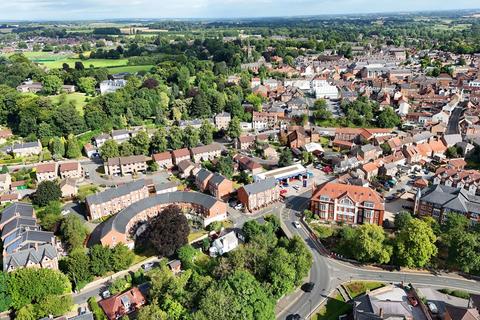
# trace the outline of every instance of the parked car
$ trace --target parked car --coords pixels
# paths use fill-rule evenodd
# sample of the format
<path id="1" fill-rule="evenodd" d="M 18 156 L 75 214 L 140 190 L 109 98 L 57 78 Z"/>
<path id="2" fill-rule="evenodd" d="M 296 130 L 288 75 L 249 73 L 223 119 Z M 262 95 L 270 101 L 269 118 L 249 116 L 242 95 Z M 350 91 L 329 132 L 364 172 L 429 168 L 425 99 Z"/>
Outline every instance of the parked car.
<path id="1" fill-rule="evenodd" d="M 418 305 L 418 303 L 417 299 L 413 296 L 408 296 L 408 300 L 413 307 L 414 305 L 414 307 Z"/>
<path id="2" fill-rule="evenodd" d="M 315 284 L 313 282 L 309 282 L 302 285 L 302 290 L 307 293 L 312 291 L 314 287 Z"/>
<path id="3" fill-rule="evenodd" d="M 280 195 L 284 195 L 288 193 L 288 190 L 284 189 L 283 189 L 281 190 L 280 191 Z"/>
<path id="4" fill-rule="evenodd" d="M 102 298 L 105 299 L 109 298 L 111 295 L 110 291 L 108 290 L 106 290 L 102 292 L 101 295 Z"/>
<path id="5" fill-rule="evenodd" d="M 153 262 L 148 262 L 150 263 L 146 263 L 142 265 L 142 268 L 146 271 L 147 271 L 153 268 L 154 264 Z"/>
<path id="6" fill-rule="evenodd" d="M 295 227 L 296 229 L 297 227 L 297 229 L 301 227 L 301 225 L 298 221 L 294 221 L 293 224 Z"/>
<path id="7" fill-rule="evenodd" d="M 298 314 L 291 314 L 287 316 L 286 319 L 287 320 L 301 320 L 301 316 Z"/>
<path id="8" fill-rule="evenodd" d="M 436 314 L 438 313 L 438 309 L 435 303 L 431 302 L 427 302 L 427 305 L 429 309 L 432 314 Z"/>

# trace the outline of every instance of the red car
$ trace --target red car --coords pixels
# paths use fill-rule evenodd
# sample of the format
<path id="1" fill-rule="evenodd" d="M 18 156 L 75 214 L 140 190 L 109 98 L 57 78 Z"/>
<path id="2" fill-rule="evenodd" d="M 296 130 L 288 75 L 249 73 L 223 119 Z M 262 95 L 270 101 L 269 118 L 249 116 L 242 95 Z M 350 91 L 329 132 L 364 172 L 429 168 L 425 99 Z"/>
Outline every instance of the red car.
<path id="1" fill-rule="evenodd" d="M 283 189 L 281 190 L 280 191 L 280 195 L 285 195 L 288 191 L 289 190 Z"/>

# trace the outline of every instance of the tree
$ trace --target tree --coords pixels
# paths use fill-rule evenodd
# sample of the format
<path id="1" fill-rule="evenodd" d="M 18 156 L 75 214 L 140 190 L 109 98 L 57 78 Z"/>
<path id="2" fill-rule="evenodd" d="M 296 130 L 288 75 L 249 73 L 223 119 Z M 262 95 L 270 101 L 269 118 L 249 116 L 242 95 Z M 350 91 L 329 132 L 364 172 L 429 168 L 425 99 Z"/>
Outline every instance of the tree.
<path id="1" fill-rule="evenodd" d="M 97 82 L 95 78 L 91 77 L 80 77 L 77 83 L 80 91 L 85 93 L 87 95 L 91 95 L 91 96 L 95 95 L 96 91 L 95 87 L 96 87 Z"/>
<path id="2" fill-rule="evenodd" d="M 386 245 L 386 238 L 382 227 L 371 224 L 364 224 L 355 229 L 356 236 L 356 240 L 351 243 L 352 249 L 355 259 L 362 263 L 369 262 L 373 262 L 381 264 L 387 263 L 390 261 L 390 257 L 392 253 L 392 248 Z"/>
<path id="3" fill-rule="evenodd" d="M 397 213 L 394 218 L 394 225 L 396 229 L 400 230 L 404 228 L 413 217 L 411 216 L 410 212 L 406 211 L 401 211 Z"/>
<path id="4" fill-rule="evenodd" d="M 81 219 L 76 215 L 67 215 L 63 220 L 60 227 L 60 231 L 63 240 L 67 245 L 70 250 L 77 248 L 82 248 L 85 240 L 89 233 L 87 229 Z"/>
<path id="5" fill-rule="evenodd" d="M 237 117 L 233 117 L 235 118 L 232 118 L 229 124 L 227 131 L 227 136 L 232 140 L 237 138 L 241 136 L 242 131 L 240 123 L 240 121 Z"/>
<path id="6" fill-rule="evenodd" d="M 77 290 L 81 289 L 89 282 L 93 279 L 90 269 L 90 260 L 89 256 L 85 253 L 84 249 L 77 248 L 72 250 L 64 261 L 62 261 L 62 271 L 67 275 L 74 286 Z"/>
<path id="7" fill-rule="evenodd" d="M 396 254 L 396 258 L 400 265 L 408 267 L 424 267 L 429 262 L 431 258 L 437 254 L 438 250 L 436 246 L 435 247 L 436 237 L 432 229 L 427 223 L 421 220 L 414 218 L 407 222 L 403 229 L 400 230 L 395 240 Z"/>
<path id="8" fill-rule="evenodd" d="M 63 158 L 65 154 L 65 147 L 64 140 L 63 138 L 55 137 L 50 143 L 50 150 L 52 154 L 55 159 Z"/>
<path id="9" fill-rule="evenodd" d="M 45 180 L 47 181 L 41 181 L 38 185 L 37 190 L 33 198 L 33 203 L 40 206 L 45 206 L 52 201 L 58 201 L 61 197 L 62 194 L 59 185 L 54 181 Z"/>
<path id="10" fill-rule="evenodd" d="M 28 304 L 20 309 L 16 314 L 16 315 L 15 319 L 20 320 L 36 320 L 37 318 L 35 314 L 34 307 L 32 304 Z"/>
<path id="11" fill-rule="evenodd" d="M 51 315 L 55 316 L 59 316 L 64 314 L 71 310 L 73 306 L 73 298 L 69 295 L 62 296 L 54 295 L 50 295 L 39 301 L 35 306 L 34 304 L 35 315 L 38 317 L 46 317 Z"/>
<path id="12" fill-rule="evenodd" d="M 445 153 L 446 157 L 450 159 L 453 158 L 458 158 L 459 155 L 458 154 L 457 148 L 454 146 L 448 147 Z"/>
<path id="13" fill-rule="evenodd" d="M 233 179 L 232 178 L 234 171 L 234 163 L 232 158 L 229 154 L 228 156 L 222 157 L 218 160 L 216 168 L 216 170 L 229 179 Z"/>
<path id="14" fill-rule="evenodd" d="M 113 269 L 113 270 L 117 272 L 128 268 L 132 264 L 134 257 L 134 253 L 128 249 L 128 247 L 123 244 L 117 244 L 112 250 L 111 258 L 111 262 Z"/>
<path id="15" fill-rule="evenodd" d="M 269 260 L 267 270 L 267 277 L 271 292 L 272 296 L 276 299 L 293 290 L 295 283 L 295 270 L 293 267 L 292 258 L 285 248 L 276 248 L 273 252 L 271 257 Z"/>
<path id="16" fill-rule="evenodd" d="M 135 151 L 135 147 L 128 141 L 123 141 L 119 146 L 119 152 L 120 156 L 124 157 L 125 156 L 130 156 L 134 155 Z"/>
<path id="17" fill-rule="evenodd" d="M 148 155 L 149 153 L 150 139 L 148 135 L 145 131 L 139 131 L 137 134 L 130 139 L 130 143 L 133 145 L 134 149 L 134 154 L 137 155 Z"/>
<path id="18" fill-rule="evenodd" d="M 184 141 L 184 147 L 188 148 L 192 148 L 197 146 L 199 144 L 200 140 L 199 131 L 190 125 L 185 128 L 183 133 Z"/>
<path id="19" fill-rule="evenodd" d="M 45 76 L 42 83 L 43 85 L 43 92 L 48 95 L 53 95 L 58 94 L 61 88 L 62 88 L 63 82 L 58 76 L 54 75 L 48 75 L 46 76 Z"/>
<path id="20" fill-rule="evenodd" d="M 152 304 L 142 307 L 138 313 L 137 318 L 137 320 L 168 320 L 168 317 L 166 313 L 160 308 L 156 302 L 152 303 Z"/>
<path id="21" fill-rule="evenodd" d="M 39 211 L 38 216 L 38 217 L 40 221 L 40 225 L 41 225 L 43 229 L 50 231 L 54 231 L 56 226 L 61 219 L 62 204 L 58 201 L 50 201 L 41 213 Z"/>
<path id="22" fill-rule="evenodd" d="M 480 270 L 480 240 L 478 234 L 463 231 L 457 234 L 451 241 L 448 253 L 448 260 L 450 265 L 455 267 L 466 273 L 478 273 Z"/>
<path id="23" fill-rule="evenodd" d="M 89 251 L 90 259 L 90 269 L 92 274 L 96 276 L 102 276 L 112 269 L 111 263 L 112 259 L 112 253 L 110 249 L 99 244 L 95 244 Z"/>
<path id="24" fill-rule="evenodd" d="M 71 133 L 68 137 L 66 145 L 66 157 L 70 159 L 74 159 L 77 158 L 81 156 L 81 152 L 78 141 L 77 141 L 76 137 L 72 134 Z"/>
<path id="25" fill-rule="evenodd" d="M 188 244 L 181 247 L 177 250 L 177 255 L 183 266 L 188 269 L 192 269 L 195 259 L 198 255 L 199 251 L 192 246 Z"/>
<path id="26" fill-rule="evenodd" d="M 183 131 L 177 126 L 171 126 L 170 129 L 168 139 L 168 146 L 169 148 L 174 150 L 182 148 L 184 145 L 183 135 Z"/>
<path id="27" fill-rule="evenodd" d="M 4 272 L 0 272 L 0 312 L 3 312 L 7 310 L 11 307 L 12 301 L 11 292 L 9 288 L 9 277 L 8 273 Z"/>
<path id="28" fill-rule="evenodd" d="M 386 141 L 384 144 L 383 142 L 380 146 L 384 155 L 388 155 L 391 154 L 392 150 L 390 146 Z"/>
<path id="29" fill-rule="evenodd" d="M 189 227 L 187 219 L 181 212 L 180 208 L 174 206 L 170 206 L 166 208 L 155 217 L 151 219 L 147 234 L 152 244 L 161 256 L 169 257 L 177 250 L 188 242 Z"/>
<path id="30" fill-rule="evenodd" d="M 461 214 L 452 213 L 448 213 L 444 222 L 441 228 L 442 233 L 441 234 L 441 239 L 443 243 L 449 246 L 454 239 L 459 235 L 465 232 L 468 228 L 470 223 L 468 218 Z"/>
<path id="31" fill-rule="evenodd" d="M 150 145 L 150 149 L 152 153 L 157 153 L 166 151 L 168 147 L 168 142 L 166 133 L 164 128 L 162 127 L 157 130 L 154 134 L 151 139 Z"/>
<path id="32" fill-rule="evenodd" d="M 103 160 L 103 161 L 107 161 L 110 158 L 112 158 L 120 156 L 119 147 L 116 141 L 111 139 L 108 139 L 100 148 L 100 153 Z"/>
<path id="33" fill-rule="evenodd" d="M 213 134 L 215 129 L 213 125 L 208 120 L 204 120 L 200 128 L 199 133 L 200 141 L 205 145 L 211 144 L 213 141 Z"/>
<path id="34" fill-rule="evenodd" d="M 263 102 L 261 97 L 255 94 L 252 93 L 247 96 L 246 96 L 245 100 L 249 103 L 253 105 L 256 111 L 261 111 L 262 107 L 262 102 Z"/>
<path id="35" fill-rule="evenodd" d="M 287 147 L 283 149 L 280 154 L 278 164 L 281 167 L 285 167 L 293 164 L 293 156 L 291 150 Z"/>
<path id="36" fill-rule="evenodd" d="M 400 118 L 391 107 L 387 106 L 383 111 L 381 111 L 377 119 L 377 120 L 379 127 L 384 128 L 391 128 L 396 127 L 401 123 L 401 119 Z"/>

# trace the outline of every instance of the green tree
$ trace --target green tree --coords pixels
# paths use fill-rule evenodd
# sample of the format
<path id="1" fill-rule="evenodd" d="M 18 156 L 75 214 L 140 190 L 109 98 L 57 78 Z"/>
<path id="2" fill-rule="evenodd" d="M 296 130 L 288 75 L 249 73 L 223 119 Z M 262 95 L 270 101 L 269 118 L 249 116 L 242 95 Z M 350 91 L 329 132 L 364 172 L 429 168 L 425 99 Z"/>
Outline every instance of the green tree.
<path id="1" fill-rule="evenodd" d="M 436 238 L 432 229 L 427 223 L 421 220 L 414 218 L 407 222 L 403 229 L 400 230 L 395 240 L 396 254 L 396 258 L 400 265 L 408 267 L 423 267 L 428 264 L 431 258 L 437 254 L 438 250 L 435 244 Z"/>
<path id="2" fill-rule="evenodd" d="M 107 161 L 110 158 L 112 158 L 120 156 L 119 147 L 117 143 L 117 142 L 112 139 L 109 139 L 101 146 L 99 150 L 103 161 Z"/>
<path id="3" fill-rule="evenodd" d="M 92 77 L 80 77 L 77 83 L 80 91 L 86 93 L 84 94 L 94 96 L 96 92 L 95 88 L 97 83 L 96 79 Z"/>
<path id="4" fill-rule="evenodd" d="M 16 314 L 16 315 L 15 319 L 20 320 L 34 320 L 38 319 L 35 314 L 34 307 L 32 304 L 28 304 L 20 309 Z"/>
<path id="5" fill-rule="evenodd" d="M 12 303 L 11 292 L 9 288 L 9 278 L 8 273 L 4 272 L 0 272 L 0 312 L 3 312 L 7 310 L 11 307 Z"/>
<path id="6" fill-rule="evenodd" d="M 448 260 L 450 265 L 455 267 L 466 273 L 478 273 L 480 270 L 480 240 L 478 234 L 461 231 L 455 235 L 451 242 L 448 253 Z"/>
<path id="7" fill-rule="evenodd" d="M 183 134 L 184 140 L 184 147 L 191 148 L 196 147 L 199 143 L 200 142 L 200 138 L 199 131 L 191 126 L 187 126 L 184 130 Z"/>
<path id="8" fill-rule="evenodd" d="M 150 145 L 150 149 L 152 153 L 158 153 L 166 151 L 168 147 L 168 144 L 167 135 L 164 128 L 160 128 L 156 131 L 155 132 L 151 139 Z"/>
<path id="9" fill-rule="evenodd" d="M 454 239 L 460 234 L 464 233 L 468 229 L 469 225 L 469 219 L 461 214 L 452 213 L 448 213 L 444 222 L 441 227 L 441 240 L 445 245 L 449 246 Z"/>
<path id="10" fill-rule="evenodd" d="M 89 234 L 88 230 L 85 226 L 81 219 L 76 215 L 67 215 L 63 220 L 60 227 L 60 231 L 63 240 L 67 245 L 70 250 L 77 248 L 82 248 L 86 238 Z"/>
<path id="11" fill-rule="evenodd" d="M 130 156 L 134 155 L 135 151 L 135 147 L 128 141 L 123 141 L 119 146 L 119 150 L 120 156 Z"/>
<path id="12" fill-rule="evenodd" d="M 216 170 L 229 179 L 233 179 L 232 178 L 234 171 L 234 163 L 232 158 L 229 154 L 228 156 L 222 157 L 218 160 L 216 167 Z"/>
<path id="13" fill-rule="evenodd" d="M 131 144 L 134 146 L 134 154 L 137 155 L 148 155 L 149 153 L 150 139 L 148 135 L 145 131 L 139 131 L 135 136 L 130 139 Z"/>
<path id="14" fill-rule="evenodd" d="M 46 76 L 45 76 L 42 82 L 43 88 L 43 92 L 48 95 L 54 95 L 59 93 L 62 87 L 63 83 L 63 82 L 58 76 L 54 75 L 48 75 Z"/>
<path id="15" fill-rule="evenodd" d="M 62 296 L 54 295 L 49 295 L 44 298 L 34 305 L 34 310 L 37 317 L 46 317 L 51 315 L 55 316 L 59 316 L 64 314 L 71 310 L 73 306 L 73 298 L 69 295 Z"/>
<path id="16" fill-rule="evenodd" d="M 57 224 L 61 219 L 62 204 L 58 201 L 52 201 L 47 204 L 43 211 L 38 213 L 38 217 L 40 221 L 40 225 L 41 225 L 43 229 L 50 231 L 54 231 Z"/>
<path id="17" fill-rule="evenodd" d="M 285 167 L 293 164 L 293 156 L 291 150 L 287 147 L 283 149 L 280 154 L 279 157 L 278 165 L 281 167 Z"/>
<path id="18" fill-rule="evenodd" d="M 269 260 L 267 270 L 268 275 L 267 277 L 271 292 L 272 296 L 276 299 L 293 290 L 295 283 L 295 269 L 293 268 L 292 257 L 285 248 L 276 248 L 272 253 L 271 257 Z"/>
<path id="19" fill-rule="evenodd" d="M 454 146 L 448 147 L 445 153 L 446 157 L 450 159 L 453 158 L 458 158 L 459 155 L 458 154 L 457 148 Z"/>
<path id="20" fill-rule="evenodd" d="M 204 120 L 200 128 L 199 133 L 199 137 L 201 142 L 205 145 L 211 144 L 213 141 L 213 135 L 215 128 L 211 123 L 210 121 L 206 120 Z"/>
<path id="21" fill-rule="evenodd" d="M 77 248 L 72 250 L 69 254 L 67 258 L 62 261 L 62 271 L 67 275 L 74 286 L 77 290 L 81 289 L 89 282 L 93 279 L 90 269 L 90 259 L 89 257 L 82 248 Z"/>
<path id="22" fill-rule="evenodd" d="M 251 93 L 252 94 L 247 95 L 245 99 L 247 102 L 253 105 L 255 110 L 258 111 L 262 111 L 262 103 L 263 101 L 261 97 L 255 94 Z"/>
<path id="23" fill-rule="evenodd" d="M 242 131 L 240 123 L 240 121 L 237 117 L 233 117 L 235 118 L 232 118 L 227 129 L 227 136 L 231 139 L 235 139 L 241 136 Z"/>
<path id="24" fill-rule="evenodd" d="M 45 206 L 53 201 L 58 201 L 61 197 L 62 194 L 59 186 L 57 182 L 53 181 L 46 180 L 39 183 L 37 189 L 33 198 L 33 203 L 40 206 Z"/>
<path id="25" fill-rule="evenodd" d="M 119 271 L 126 269 L 132 264 L 134 257 L 134 253 L 127 248 L 124 244 L 117 244 L 112 250 L 111 259 L 111 263 L 114 271 L 118 272 Z"/>
<path id="26" fill-rule="evenodd" d="M 394 224 L 395 228 L 400 230 L 404 228 L 408 223 L 413 218 L 409 211 L 401 211 L 397 213 L 394 218 Z"/>
<path id="27" fill-rule="evenodd" d="M 401 123 L 401 119 L 400 118 L 395 112 L 392 108 L 387 106 L 383 111 L 381 111 L 377 119 L 378 125 L 379 127 L 384 128 L 391 128 L 396 127 Z"/>
<path id="28" fill-rule="evenodd" d="M 152 304 L 142 307 L 138 313 L 137 318 L 137 320 L 168 320 L 168 317 L 166 313 L 160 308 L 156 302 L 152 303 Z"/>
<path id="29" fill-rule="evenodd" d="M 168 140 L 168 146 L 169 148 L 174 150 L 182 148 L 184 145 L 184 134 L 182 130 L 177 126 L 172 126 L 169 131 Z"/>
<path id="30" fill-rule="evenodd" d="M 81 152 L 78 141 L 77 141 L 76 137 L 72 134 L 71 133 L 68 137 L 66 145 L 66 157 L 70 159 L 74 159 L 77 158 L 81 156 Z"/>
<path id="31" fill-rule="evenodd" d="M 65 155 L 65 141 L 63 138 L 55 137 L 50 143 L 50 150 L 52 154 L 55 159 L 63 158 Z"/>
<path id="32" fill-rule="evenodd" d="M 381 264 L 389 263 L 392 252 L 392 247 L 386 245 L 386 238 L 382 227 L 371 224 L 363 224 L 355 230 L 356 236 L 356 240 L 351 243 L 353 253 L 355 259 L 363 263 L 368 262 L 373 262 Z"/>
<path id="33" fill-rule="evenodd" d="M 97 244 L 92 247 L 89 252 L 90 258 L 90 269 L 92 274 L 96 276 L 102 276 L 112 269 L 111 260 L 112 262 L 112 253 L 110 248 Z"/>
<path id="34" fill-rule="evenodd" d="M 193 268 L 196 257 L 199 255 L 199 251 L 189 244 L 188 244 L 181 247 L 177 250 L 177 255 L 183 266 L 188 269 L 192 269 Z"/>

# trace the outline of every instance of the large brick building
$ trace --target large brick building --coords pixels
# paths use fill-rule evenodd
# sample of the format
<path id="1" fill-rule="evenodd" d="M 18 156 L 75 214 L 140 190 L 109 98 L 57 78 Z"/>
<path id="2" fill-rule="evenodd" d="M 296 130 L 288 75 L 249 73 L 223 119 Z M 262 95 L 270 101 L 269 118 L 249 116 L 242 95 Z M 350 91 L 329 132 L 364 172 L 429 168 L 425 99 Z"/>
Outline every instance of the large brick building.
<path id="1" fill-rule="evenodd" d="M 148 197 L 149 193 L 145 180 L 137 180 L 114 188 L 108 189 L 105 191 L 91 195 L 86 198 L 86 203 L 88 215 L 91 220 L 98 219 L 102 217 L 114 214 L 124 209 L 134 203 Z"/>
<path id="2" fill-rule="evenodd" d="M 134 174 L 140 172 L 145 172 L 147 169 L 147 157 L 140 155 L 135 155 L 137 156 L 117 157 L 113 158 L 109 158 L 107 162 L 104 163 L 105 174 L 110 175 L 119 175 Z"/>
<path id="3" fill-rule="evenodd" d="M 384 200 L 377 192 L 370 188 L 366 187 L 328 182 L 316 188 L 310 200 L 310 210 L 315 214 L 319 216 L 320 220 L 332 222 L 341 222 L 349 224 L 358 224 L 367 223 L 381 225 L 383 221 L 384 213 Z"/>
<path id="4" fill-rule="evenodd" d="M 280 199 L 280 195 L 278 186 L 275 178 L 267 178 L 267 179 L 243 186 L 237 192 L 237 197 L 240 203 L 242 203 L 245 209 L 251 212 L 264 207 Z"/>

